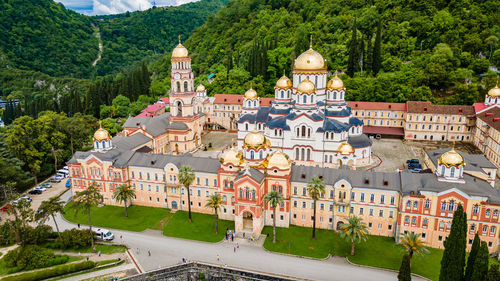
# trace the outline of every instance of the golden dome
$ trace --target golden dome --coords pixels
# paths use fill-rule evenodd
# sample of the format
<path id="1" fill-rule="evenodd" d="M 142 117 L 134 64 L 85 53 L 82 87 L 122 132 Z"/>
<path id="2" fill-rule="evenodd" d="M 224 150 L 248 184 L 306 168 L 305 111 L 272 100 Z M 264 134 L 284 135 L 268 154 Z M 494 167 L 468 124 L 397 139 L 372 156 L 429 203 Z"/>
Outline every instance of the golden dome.
<path id="1" fill-rule="evenodd" d="M 237 151 L 234 147 L 223 153 L 221 160 L 220 158 L 221 163 L 225 164 L 229 163 L 235 165 L 240 165 L 240 164 L 242 161 L 242 155 L 241 151 Z"/>
<path id="2" fill-rule="evenodd" d="M 343 82 L 336 74 L 332 79 L 328 81 L 327 85 L 327 89 L 332 90 L 340 90 L 345 88 Z"/>
<path id="3" fill-rule="evenodd" d="M 299 83 L 297 87 L 297 92 L 303 94 L 303 93 L 308 94 L 310 94 L 316 91 L 316 88 L 313 82 L 311 82 L 307 77 L 306 79 Z"/>
<path id="4" fill-rule="evenodd" d="M 250 89 L 246 91 L 244 95 L 245 99 L 252 100 L 256 99 L 258 98 L 258 94 L 257 93 L 253 88 L 250 88 Z"/>
<path id="5" fill-rule="evenodd" d="M 271 168 L 272 167 L 276 167 L 280 169 L 289 169 L 291 166 L 291 162 L 289 159 L 288 155 L 287 155 L 281 151 L 278 150 L 271 154 L 268 158 L 268 162 L 267 167 Z"/>
<path id="6" fill-rule="evenodd" d="M 341 143 L 338 148 L 337 150 L 343 155 L 347 155 L 355 152 L 352 146 L 346 141 L 342 143 Z"/>
<path id="7" fill-rule="evenodd" d="M 312 71 L 324 70 L 326 71 L 327 66 L 326 61 L 322 56 L 322 55 L 312 49 L 312 45 L 308 50 L 301 54 L 295 61 L 294 66 L 294 70 L 307 70 Z"/>
<path id="8" fill-rule="evenodd" d="M 172 58 L 188 58 L 189 56 L 188 51 L 179 41 L 179 43 L 174 49 L 172 52 Z"/>
<path id="9" fill-rule="evenodd" d="M 267 139 L 262 132 L 259 132 L 254 130 L 246 135 L 244 139 L 244 142 L 243 147 L 248 148 L 256 148 L 254 149 L 264 148 L 270 145 L 270 143 Z"/>
<path id="10" fill-rule="evenodd" d="M 283 75 L 276 83 L 276 84 L 275 88 L 282 89 L 288 89 L 292 87 L 292 82 L 287 76 Z"/>
<path id="11" fill-rule="evenodd" d="M 107 140 L 111 139 L 111 137 L 108 131 L 105 129 L 101 127 L 95 132 L 93 137 L 94 141 L 100 141 Z"/>
<path id="12" fill-rule="evenodd" d="M 203 84 L 199 84 L 196 89 L 196 92 L 202 92 L 206 90 L 205 86 Z"/>
<path id="13" fill-rule="evenodd" d="M 500 95 L 500 89 L 497 84 L 496 86 L 488 91 L 488 96 L 495 97 L 499 97 Z"/>
<path id="14" fill-rule="evenodd" d="M 459 167 L 465 164 L 464 159 L 461 155 L 452 148 L 451 150 L 444 153 L 439 157 L 438 162 L 439 165 L 443 164 L 448 167 L 453 166 L 457 166 Z"/>

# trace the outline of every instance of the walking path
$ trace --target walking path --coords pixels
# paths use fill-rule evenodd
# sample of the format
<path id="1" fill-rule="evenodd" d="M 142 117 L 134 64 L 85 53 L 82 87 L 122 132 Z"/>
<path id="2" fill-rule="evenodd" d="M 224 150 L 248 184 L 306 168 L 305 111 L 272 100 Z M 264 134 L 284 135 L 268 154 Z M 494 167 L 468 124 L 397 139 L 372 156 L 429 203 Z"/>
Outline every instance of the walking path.
<path id="1" fill-rule="evenodd" d="M 127 263 L 114 267 L 109 268 L 96 271 L 78 275 L 71 277 L 69 277 L 62 280 L 69 281 L 75 281 L 84 280 L 114 273 L 124 271 L 135 269 L 135 266 L 132 264 L 128 264 Z"/>
<path id="2" fill-rule="evenodd" d="M 397 280 L 397 272 L 357 266 L 346 263 L 344 259 L 337 257 L 321 260 L 284 255 L 267 251 L 261 247 L 257 247 L 254 245 L 240 244 L 238 249 L 234 252 L 235 242 L 225 241 L 217 243 L 210 243 L 160 236 L 150 231 L 140 232 L 132 232 L 120 230 L 111 230 L 114 234 L 116 243 L 121 243 L 120 236 L 123 236 L 123 243 L 131 249 L 137 262 L 141 264 L 142 268 L 147 271 L 177 264 L 183 259 L 200 261 L 243 268 L 265 272 L 315 280 L 327 280 L 332 281 L 339 280 L 364 281 Z M 77 225 L 67 222 L 59 214 L 56 218 L 61 229 L 73 228 Z M 62 196 L 62 201 L 71 198 L 71 190 Z M 422 278 L 413 277 L 413 280 L 427 280 Z M 150 249 L 151 256 L 147 255 Z"/>

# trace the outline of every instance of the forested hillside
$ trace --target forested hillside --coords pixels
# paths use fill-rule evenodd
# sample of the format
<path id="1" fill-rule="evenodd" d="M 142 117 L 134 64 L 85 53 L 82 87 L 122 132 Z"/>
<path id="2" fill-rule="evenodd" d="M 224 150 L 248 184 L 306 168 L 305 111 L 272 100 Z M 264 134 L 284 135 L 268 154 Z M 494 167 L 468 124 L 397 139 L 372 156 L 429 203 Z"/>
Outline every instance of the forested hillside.
<path id="1" fill-rule="evenodd" d="M 170 52 L 177 43 L 178 34 L 185 41 L 195 29 L 203 24 L 209 16 L 214 14 L 226 4 L 228 0 L 204 0 L 198 2 L 186 4 L 176 7 L 168 7 L 151 9 L 144 12 L 126 13 L 124 17 L 115 18 L 109 17 L 105 20 L 99 22 L 100 31 L 104 46 L 103 56 L 97 65 L 97 71 L 98 75 L 103 75 L 115 72 L 128 67 L 133 63 L 158 54 L 162 54 Z"/>
<path id="2" fill-rule="evenodd" d="M 313 47 L 327 59 L 329 72 L 350 70 L 353 77 L 342 76 L 348 88 L 348 100 L 403 102 L 407 100 L 430 100 L 440 103 L 469 104 L 484 97 L 487 87 L 491 87 L 495 80 L 494 75 L 488 76 L 485 85 L 481 85 L 480 74 L 487 73 L 489 65 L 500 65 L 499 37 L 500 33 L 500 2 L 492 0 L 417 1 L 397 0 L 356 0 L 232 0 L 216 16 L 212 17 L 187 40 L 186 44 L 194 60 L 193 65 L 202 76 L 199 80 L 204 80 L 209 73 L 217 73 L 217 79 L 207 87 L 211 93 L 243 93 L 252 79 L 254 87 L 262 94 L 270 95 L 276 80 L 285 72 L 290 75 L 293 59 L 309 47 L 309 35 L 313 35 Z M 376 31 L 381 30 L 378 41 Z"/>

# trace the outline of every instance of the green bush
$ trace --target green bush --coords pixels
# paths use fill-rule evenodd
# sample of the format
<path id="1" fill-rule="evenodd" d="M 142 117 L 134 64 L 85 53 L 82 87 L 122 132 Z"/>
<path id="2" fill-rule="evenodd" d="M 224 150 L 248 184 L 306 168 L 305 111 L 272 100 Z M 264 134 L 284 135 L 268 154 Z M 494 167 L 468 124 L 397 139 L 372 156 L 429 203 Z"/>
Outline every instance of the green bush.
<path id="1" fill-rule="evenodd" d="M 29 227 L 27 232 L 26 235 L 26 244 L 37 244 L 35 245 L 41 244 L 45 242 L 50 238 L 52 237 L 52 233 L 53 231 L 52 227 L 51 227 L 47 225 L 39 225 L 35 228 Z"/>
<path id="2" fill-rule="evenodd" d="M 90 246 L 92 237 L 89 231 L 85 230 L 71 229 L 72 230 L 67 230 L 61 233 L 61 236 L 56 239 L 56 243 L 57 247 L 61 249 L 74 248 L 79 249 L 77 248 L 82 248 Z"/>
<path id="3" fill-rule="evenodd" d="M 97 265 L 92 261 L 84 261 L 84 262 L 68 264 L 69 265 L 63 265 L 57 266 L 53 268 L 22 274 L 19 275 L 6 277 L 1 280 L 3 281 L 34 281 L 41 280 L 53 277 L 67 274 L 93 268 Z"/>
<path id="4" fill-rule="evenodd" d="M 42 268 L 65 263 L 70 259 L 67 255 L 55 255 L 51 250 L 45 249 L 35 245 L 29 245 L 24 248 L 19 248 L 12 250 L 7 253 L 3 259 L 5 263 L 6 267 L 10 268 L 16 271 L 27 270 L 38 268 Z"/>
<path id="5" fill-rule="evenodd" d="M 0 246 L 8 246 L 14 244 L 16 241 L 15 233 L 12 230 L 10 225 L 6 222 L 4 224 L 0 225 Z"/>

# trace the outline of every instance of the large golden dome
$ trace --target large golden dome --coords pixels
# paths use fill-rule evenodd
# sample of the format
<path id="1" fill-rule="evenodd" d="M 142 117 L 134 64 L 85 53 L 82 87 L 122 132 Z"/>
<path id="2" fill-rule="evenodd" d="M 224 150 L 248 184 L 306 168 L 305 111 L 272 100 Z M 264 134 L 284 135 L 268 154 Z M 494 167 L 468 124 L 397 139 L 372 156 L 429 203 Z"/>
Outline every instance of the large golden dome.
<path id="1" fill-rule="evenodd" d="M 438 162 L 439 165 L 443 164 L 448 167 L 452 166 L 456 166 L 459 167 L 465 164 L 464 159 L 461 155 L 452 148 L 451 150 L 444 153 L 439 157 Z"/>
<path id="2" fill-rule="evenodd" d="M 237 151 L 234 147 L 228 150 L 229 151 L 224 152 L 220 159 L 221 163 L 226 164 L 240 165 L 242 163 L 243 159 L 241 151 Z"/>
<path id="3" fill-rule="evenodd" d="M 199 84 L 196 89 L 196 92 L 202 92 L 206 90 L 205 86 L 203 84 Z"/>
<path id="4" fill-rule="evenodd" d="M 288 89 L 292 87 L 292 82 L 287 76 L 283 75 L 276 83 L 276 84 L 275 88 L 282 89 Z"/>
<path id="5" fill-rule="evenodd" d="M 95 132 L 93 137 L 94 141 L 103 141 L 103 140 L 107 141 L 107 140 L 111 139 L 111 137 L 108 131 L 105 129 L 101 127 Z"/>
<path id="6" fill-rule="evenodd" d="M 269 156 L 267 160 L 268 162 L 267 167 L 271 168 L 274 167 L 281 169 L 289 169 L 291 166 L 291 162 L 289 159 L 288 155 L 279 150 L 273 153 Z"/>
<path id="7" fill-rule="evenodd" d="M 338 148 L 337 150 L 339 151 L 341 155 L 348 155 L 355 152 L 354 151 L 353 147 L 346 141 L 345 142 L 341 143 Z"/>
<path id="8" fill-rule="evenodd" d="M 327 67 L 326 61 L 322 56 L 322 55 L 312 49 L 312 45 L 308 50 L 301 54 L 295 61 L 294 66 L 294 70 L 298 70 L 313 71 L 323 70 L 326 71 Z"/>
<path id="9" fill-rule="evenodd" d="M 245 99 L 249 100 L 253 100 L 258 98 L 258 95 L 256 91 L 252 88 L 250 88 L 250 89 L 246 91 L 244 95 Z"/>
<path id="10" fill-rule="evenodd" d="M 496 86 L 488 91 L 488 96 L 495 97 L 500 97 L 500 89 L 497 84 Z"/>
<path id="11" fill-rule="evenodd" d="M 310 94 L 316 91 L 316 88 L 313 82 L 311 82 L 307 77 L 306 79 L 299 83 L 297 87 L 297 92 L 303 94 Z"/>
<path id="12" fill-rule="evenodd" d="M 327 89 L 332 90 L 340 90 L 345 88 L 343 82 L 336 74 L 332 79 L 328 81 L 327 85 Z"/>
<path id="13" fill-rule="evenodd" d="M 254 131 L 252 131 L 245 136 L 244 140 L 243 147 L 248 148 L 256 148 L 254 149 L 265 148 L 271 145 L 269 141 L 264 135 L 262 132 Z"/>
<path id="14" fill-rule="evenodd" d="M 172 58 L 188 58 L 189 56 L 188 50 L 179 42 L 179 43 L 174 49 L 172 52 Z"/>

